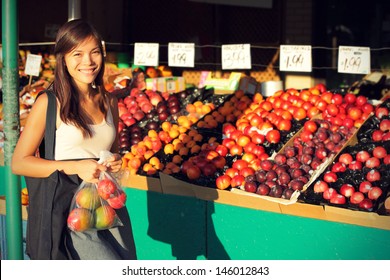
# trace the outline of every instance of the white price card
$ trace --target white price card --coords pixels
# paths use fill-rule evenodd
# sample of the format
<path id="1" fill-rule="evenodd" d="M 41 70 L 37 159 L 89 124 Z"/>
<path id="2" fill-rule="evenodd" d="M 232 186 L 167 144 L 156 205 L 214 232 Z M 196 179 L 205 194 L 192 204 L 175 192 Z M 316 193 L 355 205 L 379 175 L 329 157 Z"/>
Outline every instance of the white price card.
<path id="1" fill-rule="evenodd" d="M 304 72 L 312 72 L 312 49 L 310 45 L 280 45 L 280 52 L 279 67 L 280 71 Z"/>
<path id="2" fill-rule="evenodd" d="M 343 46 L 339 46 L 338 57 L 338 73 L 364 74 L 368 74 L 371 72 L 370 63 L 370 47 L 363 47 Z"/>
<path id="3" fill-rule="evenodd" d="M 195 44 L 193 43 L 169 43 L 168 46 L 168 66 L 179 67 L 194 67 L 195 51 Z"/>
<path id="4" fill-rule="evenodd" d="M 151 66 L 158 66 L 159 56 L 159 44 L 157 43 L 135 43 L 134 50 L 134 65 Z"/>
<path id="5" fill-rule="evenodd" d="M 251 61 L 250 44 L 231 44 L 227 45 L 222 45 L 222 69 L 251 69 Z"/>
<path id="6" fill-rule="evenodd" d="M 25 74 L 28 75 L 35 76 L 39 76 L 40 69 L 42 61 L 42 56 L 40 55 L 28 54 L 27 56 L 25 68 Z"/>

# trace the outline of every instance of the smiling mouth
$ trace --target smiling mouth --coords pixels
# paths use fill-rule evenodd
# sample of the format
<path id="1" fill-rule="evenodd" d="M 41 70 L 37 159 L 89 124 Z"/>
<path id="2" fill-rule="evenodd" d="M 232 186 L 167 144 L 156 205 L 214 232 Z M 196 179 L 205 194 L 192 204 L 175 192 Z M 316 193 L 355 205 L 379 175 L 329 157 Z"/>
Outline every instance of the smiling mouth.
<path id="1" fill-rule="evenodd" d="M 92 68 L 94 69 L 81 69 L 78 71 L 86 74 L 93 74 L 95 72 L 96 68 Z"/>

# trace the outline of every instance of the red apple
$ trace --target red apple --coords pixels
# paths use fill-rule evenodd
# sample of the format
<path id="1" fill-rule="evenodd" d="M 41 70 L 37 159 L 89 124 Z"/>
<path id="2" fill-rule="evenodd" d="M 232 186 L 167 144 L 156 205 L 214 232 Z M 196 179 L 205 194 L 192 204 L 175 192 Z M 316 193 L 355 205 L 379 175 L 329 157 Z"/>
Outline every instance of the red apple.
<path id="1" fill-rule="evenodd" d="M 384 134 L 384 132 L 380 130 L 377 130 L 373 131 L 373 132 L 371 136 L 372 140 L 376 142 L 382 141 Z"/>
<path id="2" fill-rule="evenodd" d="M 333 196 L 330 199 L 330 203 L 337 204 L 345 204 L 346 202 L 346 197 L 341 194 L 337 194 Z"/>
<path id="3" fill-rule="evenodd" d="M 368 168 L 376 168 L 380 166 L 380 160 L 376 157 L 372 157 L 370 158 L 365 162 L 365 166 Z"/>
<path id="4" fill-rule="evenodd" d="M 353 158 L 351 154 L 347 153 L 344 153 L 340 155 L 338 161 L 343 163 L 348 166 L 353 160 Z"/>
<path id="5" fill-rule="evenodd" d="M 225 172 L 225 174 L 229 176 L 231 178 L 232 178 L 237 175 L 239 175 L 239 170 L 237 168 L 232 167 L 228 168 Z"/>
<path id="6" fill-rule="evenodd" d="M 314 185 L 314 192 L 317 193 L 322 193 L 329 189 L 329 185 L 324 181 L 321 180 L 317 181 Z"/>
<path id="7" fill-rule="evenodd" d="M 369 159 L 371 157 L 369 153 L 368 152 L 363 150 L 364 151 L 359 151 L 356 155 L 356 160 L 361 162 L 363 163 Z"/>
<path id="8" fill-rule="evenodd" d="M 374 148 L 372 152 L 373 156 L 378 159 L 381 159 L 387 156 L 387 152 L 385 148 L 382 146 L 378 146 Z"/>
<path id="9" fill-rule="evenodd" d="M 231 180 L 230 184 L 232 188 L 239 187 L 239 186 L 243 186 L 245 182 L 245 177 L 242 175 L 235 175 Z"/>
<path id="10" fill-rule="evenodd" d="M 381 177 L 381 176 L 380 172 L 374 169 L 370 170 L 366 175 L 366 179 L 370 182 L 372 182 L 379 181 Z"/>
<path id="11" fill-rule="evenodd" d="M 389 116 L 389 110 L 385 107 L 377 107 L 375 111 L 375 115 L 378 119 L 382 119 L 382 117 L 386 117 Z"/>
<path id="12" fill-rule="evenodd" d="M 331 171 L 334 172 L 344 172 L 346 171 L 346 167 L 344 163 L 338 162 L 336 162 L 336 163 L 332 165 Z"/>
<path id="13" fill-rule="evenodd" d="M 67 227 L 73 231 L 76 231 L 81 232 L 93 227 L 94 219 L 91 211 L 87 209 L 83 208 L 74 208 L 69 214 L 67 220 Z"/>
<path id="14" fill-rule="evenodd" d="M 353 193 L 350 198 L 350 202 L 353 204 L 359 204 L 364 198 L 364 194 L 358 191 L 357 191 Z"/>
<path id="15" fill-rule="evenodd" d="M 359 207 L 366 210 L 371 210 L 373 206 L 372 200 L 368 198 L 363 199 L 359 204 Z"/>
<path id="16" fill-rule="evenodd" d="M 368 194 L 368 198 L 372 200 L 377 200 L 382 194 L 382 189 L 378 187 L 374 186 L 376 187 L 372 187 L 369 191 Z"/>
<path id="17" fill-rule="evenodd" d="M 216 186 L 217 188 L 222 190 L 226 189 L 230 186 L 231 182 L 231 177 L 225 174 L 218 177 L 217 176 L 216 182 Z"/>
<path id="18" fill-rule="evenodd" d="M 127 194 L 122 191 L 118 191 L 118 193 L 114 196 L 110 198 L 107 199 L 108 204 L 113 208 L 115 209 L 119 209 L 123 207 L 125 205 L 127 196 L 125 195 Z"/>
<path id="19" fill-rule="evenodd" d="M 380 122 L 379 126 L 380 130 L 384 132 L 386 132 L 390 131 L 390 119 L 384 119 Z"/>
<path id="20" fill-rule="evenodd" d="M 368 193 L 369 191 L 372 187 L 372 186 L 371 182 L 367 181 L 364 181 L 360 183 L 359 187 L 359 191 L 363 193 Z"/>
<path id="21" fill-rule="evenodd" d="M 337 195 L 338 194 L 336 190 L 333 188 L 330 188 L 326 189 L 323 193 L 323 198 L 327 200 L 330 200 L 332 197 Z"/>
<path id="22" fill-rule="evenodd" d="M 325 182 L 332 183 L 337 181 L 337 177 L 338 178 L 336 173 L 331 171 L 327 171 L 324 175 L 323 178 Z"/>
<path id="23" fill-rule="evenodd" d="M 106 200 L 110 197 L 114 195 L 117 190 L 117 187 L 115 183 L 111 180 L 106 178 L 99 181 L 97 185 L 97 191 L 99 195 L 100 196 L 104 199 Z"/>
<path id="24" fill-rule="evenodd" d="M 386 165 L 389 165 L 390 163 L 390 154 L 389 154 L 383 159 L 383 163 Z"/>
<path id="25" fill-rule="evenodd" d="M 355 188 L 350 184 L 343 184 L 340 189 L 340 194 L 341 194 L 346 197 L 351 197 L 354 192 L 355 192 Z"/>
<path id="26" fill-rule="evenodd" d="M 362 163 L 363 162 L 357 161 L 353 161 L 348 165 L 348 169 L 353 170 L 361 170 L 363 166 Z"/>
<path id="27" fill-rule="evenodd" d="M 229 151 L 227 147 L 223 145 L 219 144 L 221 145 L 218 145 L 215 149 L 216 152 L 220 155 L 224 157 L 226 156 Z"/>

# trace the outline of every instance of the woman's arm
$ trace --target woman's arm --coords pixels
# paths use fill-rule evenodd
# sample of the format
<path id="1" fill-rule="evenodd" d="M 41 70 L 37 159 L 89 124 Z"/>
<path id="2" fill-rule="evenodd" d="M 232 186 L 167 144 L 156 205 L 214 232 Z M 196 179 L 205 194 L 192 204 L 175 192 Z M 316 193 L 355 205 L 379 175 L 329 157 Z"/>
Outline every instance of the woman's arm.
<path id="1" fill-rule="evenodd" d="M 119 119 L 118 102 L 117 98 L 111 94 L 109 94 L 109 102 L 112 115 L 115 129 L 115 134 L 116 136 L 110 151 L 114 155 L 106 161 L 106 164 L 109 169 L 108 170 L 112 172 L 117 172 L 121 169 L 122 163 L 122 158 L 120 154 L 118 153 L 119 149 L 119 140 L 118 125 Z"/>
<path id="2" fill-rule="evenodd" d="M 25 127 L 21 134 L 14 151 L 11 164 L 12 172 L 15 174 L 32 177 L 47 177 L 52 173 L 57 170 L 61 171 L 67 174 L 76 174 L 82 179 L 91 182 L 96 182 L 100 172 L 100 170 L 106 170 L 105 166 L 99 164 L 93 160 L 69 161 L 62 161 L 48 160 L 36 157 L 35 154 L 44 136 L 46 123 L 46 114 L 48 102 L 48 98 L 46 94 L 42 94 L 36 101 L 29 114 Z"/>

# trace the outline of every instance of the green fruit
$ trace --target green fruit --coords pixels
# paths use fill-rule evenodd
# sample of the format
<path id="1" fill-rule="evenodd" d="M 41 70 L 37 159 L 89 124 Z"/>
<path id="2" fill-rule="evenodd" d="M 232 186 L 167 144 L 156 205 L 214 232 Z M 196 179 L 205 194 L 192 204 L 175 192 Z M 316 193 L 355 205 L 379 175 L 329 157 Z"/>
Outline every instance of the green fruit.
<path id="1" fill-rule="evenodd" d="M 95 210 L 94 215 L 95 225 L 94 225 L 96 229 L 104 229 L 111 228 L 114 224 L 116 216 L 116 212 L 115 211 L 111 206 L 107 205 L 102 205 Z"/>
<path id="2" fill-rule="evenodd" d="M 91 184 L 86 186 L 77 192 L 76 197 L 76 202 L 78 207 L 81 208 L 85 208 L 87 209 L 94 210 L 100 206 L 101 204 L 100 198 L 98 194 L 97 190 L 95 186 Z"/>

